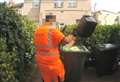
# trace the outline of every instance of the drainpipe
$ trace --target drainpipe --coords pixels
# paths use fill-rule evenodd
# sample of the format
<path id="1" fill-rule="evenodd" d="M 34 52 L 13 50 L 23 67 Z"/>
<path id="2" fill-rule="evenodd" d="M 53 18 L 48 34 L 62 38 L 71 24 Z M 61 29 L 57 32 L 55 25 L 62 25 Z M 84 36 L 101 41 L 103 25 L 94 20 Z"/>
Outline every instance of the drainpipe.
<path id="1" fill-rule="evenodd" d="M 39 0 L 39 14 L 38 12 L 39 16 L 38 14 L 39 22 L 40 25 L 41 23 L 41 18 L 40 20 L 41 10 L 40 12 L 41 8 L 41 1 L 43 0 Z"/>
<path id="2" fill-rule="evenodd" d="M 96 8 L 97 4 L 96 2 L 94 5 L 94 12 L 96 12 Z"/>
<path id="3" fill-rule="evenodd" d="M 97 3 L 95 3 L 94 6 L 93 16 L 94 16 L 97 21 L 98 17 L 97 19 L 97 13 L 96 9 Z"/>

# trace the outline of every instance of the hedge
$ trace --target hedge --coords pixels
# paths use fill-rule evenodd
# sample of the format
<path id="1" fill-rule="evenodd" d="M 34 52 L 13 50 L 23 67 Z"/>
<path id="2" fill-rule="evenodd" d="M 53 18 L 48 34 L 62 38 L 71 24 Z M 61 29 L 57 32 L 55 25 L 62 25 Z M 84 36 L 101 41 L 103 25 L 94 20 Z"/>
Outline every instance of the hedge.
<path id="1" fill-rule="evenodd" d="M 97 44 L 107 43 L 120 44 L 120 25 L 119 24 L 116 24 L 112 25 L 97 25 L 95 30 L 93 34 L 89 37 L 87 38 L 82 38 L 78 36 L 77 35 L 77 39 L 76 44 L 79 45 L 86 45 L 87 47 L 91 47 Z M 68 25 L 65 31 L 64 32 L 65 35 L 67 35 L 73 31 L 74 29 L 75 27 L 76 29 L 76 25 Z"/>
<path id="2" fill-rule="evenodd" d="M 31 78 L 32 74 L 34 71 L 33 69 L 35 68 L 34 63 L 33 50 L 34 52 L 33 41 L 33 35 L 35 24 L 35 23 L 26 17 L 22 16 L 19 14 L 18 14 L 16 9 L 11 7 L 7 7 L 6 5 L 2 4 L 0 4 L 0 82 L 25 82 Z"/>

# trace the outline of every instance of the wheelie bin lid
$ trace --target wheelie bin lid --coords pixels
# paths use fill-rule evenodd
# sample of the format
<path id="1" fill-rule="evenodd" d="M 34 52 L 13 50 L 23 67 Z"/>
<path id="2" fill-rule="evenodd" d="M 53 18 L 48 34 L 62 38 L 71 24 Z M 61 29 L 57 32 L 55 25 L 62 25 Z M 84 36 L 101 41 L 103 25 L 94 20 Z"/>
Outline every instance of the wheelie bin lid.
<path id="1" fill-rule="evenodd" d="M 74 28 L 73 34 L 78 36 L 81 37 L 86 38 L 91 36 L 95 29 L 97 25 L 97 21 L 93 16 L 87 15 L 83 15 L 80 20 L 78 26 L 77 24 L 77 28 L 75 30 Z"/>

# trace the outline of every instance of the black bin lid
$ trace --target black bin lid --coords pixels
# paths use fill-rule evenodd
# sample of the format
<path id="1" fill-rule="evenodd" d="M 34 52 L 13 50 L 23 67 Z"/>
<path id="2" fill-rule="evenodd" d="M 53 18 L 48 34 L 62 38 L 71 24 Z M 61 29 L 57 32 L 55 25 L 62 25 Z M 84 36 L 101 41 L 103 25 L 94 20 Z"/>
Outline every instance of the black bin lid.
<path id="1" fill-rule="evenodd" d="M 75 34 L 73 35 L 78 35 L 80 37 L 87 37 L 91 36 L 94 31 L 97 24 L 97 23 L 96 19 L 92 16 L 87 15 L 83 15 L 81 19 L 80 20 L 79 24 L 78 24 L 76 29 L 75 29 L 73 33 Z"/>

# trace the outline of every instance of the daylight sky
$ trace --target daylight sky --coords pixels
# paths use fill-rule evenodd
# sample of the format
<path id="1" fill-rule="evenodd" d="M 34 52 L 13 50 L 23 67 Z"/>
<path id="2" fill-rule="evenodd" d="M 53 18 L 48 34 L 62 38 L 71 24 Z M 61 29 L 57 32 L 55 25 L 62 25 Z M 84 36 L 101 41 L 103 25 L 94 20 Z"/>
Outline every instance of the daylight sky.
<path id="1" fill-rule="evenodd" d="M 92 11 L 93 10 L 94 12 L 94 7 L 95 3 L 96 5 L 95 9 L 98 10 L 107 10 L 111 11 L 116 12 L 120 11 L 120 0 L 91 0 Z"/>

